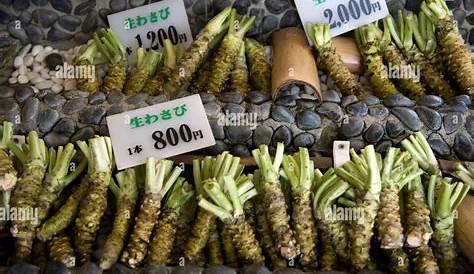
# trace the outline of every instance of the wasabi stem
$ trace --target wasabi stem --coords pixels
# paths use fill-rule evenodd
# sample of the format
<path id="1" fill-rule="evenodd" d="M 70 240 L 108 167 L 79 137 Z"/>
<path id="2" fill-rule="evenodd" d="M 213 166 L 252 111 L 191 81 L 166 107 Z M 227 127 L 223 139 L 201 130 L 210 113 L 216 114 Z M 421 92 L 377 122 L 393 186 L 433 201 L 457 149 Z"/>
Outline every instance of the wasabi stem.
<path id="1" fill-rule="evenodd" d="M 430 175 L 436 175 L 441 174 L 439 167 L 438 162 L 429 144 L 424 136 L 421 132 L 417 132 L 405 139 L 401 142 L 402 147 L 410 153 L 413 159 L 417 161 L 419 166 L 427 173 Z"/>
<path id="2" fill-rule="evenodd" d="M 96 44 L 94 42 L 84 45 L 81 49 L 82 53 L 75 57 L 73 63 L 77 66 L 91 66 L 96 65 L 96 57 L 98 54 L 98 49 Z M 97 73 L 91 78 L 79 78 L 75 81 L 77 81 L 77 88 L 83 91 L 90 92 L 97 92 L 100 88 L 100 83 L 99 78 Z"/>
<path id="3" fill-rule="evenodd" d="M 406 244 L 409 247 L 419 247 L 423 245 L 428 245 L 430 239 L 433 233 L 430 222 L 430 211 L 426 202 L 425 191 L 419 175 L 412 181 L 408 183 L 405 190 L 406 198 L 406 222 L 405 226 Z"/>
<path id="4" fill-rule="evenodd" d="M 263 93 L 267 94 L 271 94 L 271 65 L 267 62 L 265 50 L 263 46 L 259 42 L 254 39 L 250 38 L 246 38 L 245 41 L 246 56 L 247 56 L 249 71 L 249 75 L 251 82 L 252 86 Z"/>
<path id="5" fill-rule="evenodd" d="M 148 82 L 151 76 L 154 75 L 158 65 L 161 59 L 161 55 L 159 52 L 152 50 L 146 51 L 142 48 L 138 48 L 137 53 L 137 62 L 136 69 L 130 76 L 126 82 L 124 92 L 128 95 L 133 95 L 138 93 L 142 91 Z"/>
<path id="6" fill-rule="evenodd" d="M 18 174 L 14 167 L 12 160 L 9 154 L 8 146 L 16 146 L 13 144 L 11 144 L 12 140 L 13 128 L 13 124 L 4 120 L 3 126 L 0 130 L 1 134 L 0 147 L 0 190 L 2 198 L 2 207 L 5 209 L 9 208 L 10 199 L 12 190 L 15 186 L 18 178 L 17 179 Z M 7 221 L 2 219 L 0 222 L 0 231 L 5 227 Z"/>
<path id="7" fill-rule="evenodd" d="M 68 268 L 74 268 L 76 264 L 76 259 L 74 254 L 74 250 L 71 243 L 70 238 L 66 234 L 62 233 L 61 234 L 53 237 L 49 244 L 49 256 L 51 260 L 62 263 Z"/>
<path id="8" fill-rule="evenodd" d="M 164 43 L 163 54 L 163 65 L 156 70 L 156 74 L 148 79 L 144 87 L 143 86 L 143 91 L 149 95 L 156 95 L 165 93 L 165 89 L 164 84 L 170 76 L 173 70 L 176 66 L 177 58 L 174 46 L 169 39 L 165 39 L 163 43 Z"/>
<path id="9" fill-rule="evenodd" d="M 235 61 L 234 67 L 231 73 L 230 78 L 230 89 L 241 94 L 242 96 L 246 96 L 250 88 L 248 83 L 249 79 L 249 74 L 246 61 L 245 52 L 245 45 L 243 42 L 241 45 Z"/>
<path id="10" fill-rule="evenodd" d="M 132 221 L 138 197 L 138 191 L 135 170 L 130 168 L 116 174 L 116 179 L 118 184 L 112 180 L 109 186 L 116 199 L 116 210 L 114 222 L 112 230 L 108 236 L 103 248 L 103 252 L 101 255 L 99 264 L 100 268 L 106 270 L 111 268 L 118 260 L 124 246 L 127 235 Z"/>
<path id="11" fill-rule="evenodd" d="M 463 181 L 463 182 L 471 187 L 471 189 L 474 189 L 474 163 L 472 162 L 466 162 L 464 165 L 460 163 L 456 163 L 455 170 L 453 174 L 455 177 Z"/>

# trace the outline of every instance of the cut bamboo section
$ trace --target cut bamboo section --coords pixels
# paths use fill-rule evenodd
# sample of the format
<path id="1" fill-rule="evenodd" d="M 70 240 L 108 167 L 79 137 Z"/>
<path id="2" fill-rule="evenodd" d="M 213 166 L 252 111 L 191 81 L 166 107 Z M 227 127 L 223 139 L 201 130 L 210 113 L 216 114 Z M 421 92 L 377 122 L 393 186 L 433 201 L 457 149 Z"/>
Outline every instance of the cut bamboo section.
<path id="1" fill-rule="evenodd" d="M 455 238 L 457 243 L 465 256 L 469 259 L 470 263 L 474 264 L 474 196 L 468 194 L 464 200 L 459 207 L 457 216 L 455 224 Z"/>
<path id="2" fill-rule="evenodd" d="M 335 44 L 336 51 L 341 57 L 342 60 L 352 73 L 361 74 L 363 73 L 363 67 L 360 52 L 354 39 L 353 38 L 345 37 L 338 36 L 333 38 L 334 46 Z"/>

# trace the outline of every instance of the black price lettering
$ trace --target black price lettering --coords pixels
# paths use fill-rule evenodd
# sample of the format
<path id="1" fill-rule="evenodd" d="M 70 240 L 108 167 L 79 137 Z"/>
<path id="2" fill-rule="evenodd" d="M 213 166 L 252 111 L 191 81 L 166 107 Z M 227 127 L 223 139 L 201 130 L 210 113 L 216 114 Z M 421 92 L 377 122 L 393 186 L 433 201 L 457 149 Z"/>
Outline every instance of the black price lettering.
<path id="1" fill-rule="evenodd" d="M 337 12 L 340 19 L 344 24 L 349 22 L 350 18 L 349 17 L 349 13 L 346 7 L 342 4 L 339 4 L 337 8 Z"/>
<path id="2" fill-rule="evenodd" d="M 139 34 L 135 36 L 136 41 L 137 39 L 138 47 L 142 47 L 143 44 L 142 43 L 141 37 Z"/>
<path id="3" fill-rule="evenodd" d="M 156 50 L 160 49 L 159 48 L 159 45 L 157 40 L 156 37 L 156 33 L 153 31 L 149 31 L 147 34 L 147 39 L 150 40 L 151 40 L 151 49 Z"/>
<path id="4" fill-rule="evenodd" d="M 352 17 L 356 19 L 359 19 L 360 17 L 360 8 L 356 1 L 354 0 L 350 0 L 349 3 L 349 11 Z"/>
<path id="5" fill-rule="evenodd" d="M 324 10 L 323 15 L 327 19 L 331 29 L 336 27 L 340 27 L 344 24 L 349 23 L 353 19 L 358 20 L 361 16 L 361 10 L 364 15 L 369 15 L 373 12 L 377 10 L 381 10 L 381 6 L 379 2 L 371 3 L 371 0 L 350 0 L 344 4 L 339 4 L 334 10 L 327 8 L 329 9 Z M 337 16 L 333 15 L 337 12 Z"/>
<path id="6" fill-rule="evenodd" d="M 370 0 L 360 0 L 360 6 L 362 10 L 362 12 L 366 15 L 370 15 L 372 11 L 371 7 L 371 3 Z"/>
<path id="7" fill-rule="evenodd" d="M 165 134 L 164 132 L 159 130 L 152 133 L 152 137 L 155 142 L 154 147 L 159 150 L 165 148 L 168 144 L 172 146 L 176 146 L 182 141 L 187 143 L 193 140 L 201 139 L 204 137 L 201 130 L 193 131 L 191 129 L 187 124 L 181 124 L 177 131 L 175 128 L 171 127 L 165 130 Z"/>
<path id="8" fill-rule="evenodd" d="M 154 133 L 153 131 L 152 137 L 155 141 L 154 147 L 159 150 L 165 148 L 167 144 L 165 140 L 163 139 L 163 135 L 164 135 L 162 131 L 155 131 Z"/>
<path id="9" fill-rule="evenodd" d="M 183 141 L 187 143 L 188 142 L 190 142 L 193 136 L 191 130 L 188 125 L 184 124 L 182 124 L 179 129 L 180 136 Z"/>
<path id="10" fill-rule="evenodd" d="M 330 9 L 326 9 L 323 13 L 324 17 L 328 18 L 328 22 L 330 25 L 330 27 L 331 29 L 336 27 L 337 26 L 336 22 L 332 22 L 333 16 L 333 11 Z"/>
<path id="11" fill-rule="evenodd" d="M 160 45 L 163 47 L 164 45 L 164 40 L 168 38 L 168 37 L 165 30 L 163 29 L 159 29 L 157 32 Z"/>
<path id="12" fill-rule="evenodd" d="M 179 41 L 178 33 L 175 27 L 174 26 L 170 26 L 168 29 L 168 36 L 173 45 L 177 45 Z"/>
<path id="13" fill-rule="evenodd" d="M 166 131 L 166 136 L 168 143 L 172 146 L 176 146 L 179 142 L 179 138 L 178 134 L 174 128 L 168 128 Z"/>

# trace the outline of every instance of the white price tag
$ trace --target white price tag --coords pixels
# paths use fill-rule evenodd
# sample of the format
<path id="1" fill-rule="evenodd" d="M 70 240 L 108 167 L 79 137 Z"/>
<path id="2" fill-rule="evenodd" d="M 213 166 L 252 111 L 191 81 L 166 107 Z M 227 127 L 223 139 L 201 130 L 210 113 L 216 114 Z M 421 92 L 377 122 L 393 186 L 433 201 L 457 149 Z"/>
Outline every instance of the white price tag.
<path id="1" fill-rule="evenodd" d="M 332 37 L 339 35 L 375 21 L 386 17 L 389 13 L 386 2 L 385 0 L 294 0 L 301 20 L 306 31 L 306 23 L 329 23 L 331 28 L 331 33 Z"/>
<path id="2" fill-rule="evenodd" d="M 333 164 L 334 168 L 336 168 L 340 167 L 350 160 L 350 152 L 349 154 L 350 148 L 350 142 L 348 141 L 334 141 L 333 146 Z"/>
<path id="3" fill-rule="evenodd" d="M 106 117 L 117 167 L 119 170 L 145 163 L 146 159 L 152 156 L 158 159 L 166 158 L 214 145 L 215 141 L 201 100 L 199 95 L 193 95 L 163 103 Z"/>
<path id="4" fill-rule="evenodd" d="M 129 60 L 132 65 L 136 62 L 136 48 L 141 47 L 146 49 L 161 50 L 163 47 L 163 41 L 168 38 L 175 45 L 181 44 L 186 48 L 190 45 L 193 39 L 185 7 L 183 0 L 165 0 L 161 1 L 109 15 L 108 19 L 111 29 L 115 31 L 124 45 L 130 55 Z"/>

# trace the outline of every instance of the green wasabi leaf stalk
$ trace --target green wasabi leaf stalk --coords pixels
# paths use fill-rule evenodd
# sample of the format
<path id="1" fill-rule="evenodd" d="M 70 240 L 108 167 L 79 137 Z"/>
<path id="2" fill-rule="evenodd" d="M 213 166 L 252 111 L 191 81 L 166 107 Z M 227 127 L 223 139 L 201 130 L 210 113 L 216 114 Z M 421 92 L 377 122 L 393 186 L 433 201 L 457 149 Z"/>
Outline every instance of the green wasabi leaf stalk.
<path id="1" fill-rule="evenodd" d="M 252 86 L 257 89 L 264 93 L 269 94 L 271 93 L 271 65 L 267 61 L 264 47 L 259 42 L 254 39 L 250 38 L 245 38 L 245 46 L 246 54 L 248 62 L 249 74 Z"/>
<path id="2" fill-rule="evenodd" d="M 317 265 L 316 252 L 316 244 L 317 234 L 316 227 L 311 208 L 311 189 L 313 181 L 312 176 L 314 173 L 314 165 L 309 156 L 307 148 L 300 147 L 298 153 L 292 156 L 288 155 L 283 155 L 283 169 L 290 182 L 293 201 L 292 214 L 293 227 L 295 228 L 295 237 L 300 249 L 299 263 L 306 269 L 312 268 Z"/>
<path id="3" fill-rule="evenodd" d="M 13 124 L 7 121 L 3 121 L 3 125 L 0 129 L 1 138 L 0 143 L 0 188 L 2 199 L 2 206 L 6 212 L 9 208 L 11 193 L 12 189 L 15 187 L 17 180 L 18 173 L 14 167 L 13 162 L 9 154 L 9 150 L 8 146 L 16 146 L 11 144 L 12 140 L 13 128 Z M 0 220 L 0 231 L 4 228 L 6 224 L 6 220 Z"/>
<path id="4" fill-rule="evenodd" d="M 177 232 L 177 224 L 183 209 L 187 202 L 193 197 L 194 193 L 192 186 L 186 182 L 184 178 L 180 177 L 174 185 L 166 202 L 165 207 L 161 216 L 157 223 L 152 240 L 151 239 L 147 260 L 149 264 L 164 265 L 169 264 L 171 254 L 173 250 L 173 246 Z"/>
<path id="5" fill-rule="evenodd" d="M 80 54 L 74 57 L 73 64 L 76 66 L 80 66 L 85 69 L 87 66 L 91 66 L 96 65 L 96 61 L 98 53 L 98 48 L 96 44 L 92 41 L 81 47 Z M 77 83 L 77 88 L 83 91 L 90 92 L 95 92 L 100 90 L 100 84 L 97 72 L 92 78 L 84 78 L 86 77 L 76 79 Z"/>
<path id="6" fill-rule="evenodd" d="M 455 167 L 455 172 L 454 170 L 453 175 L 457 178 L 461 180 L 467 185 L 469 185 L 473 190 L 474 188 L 474 162 L 468 162 L 464 163 L 464 165 L 461 163 L 457 163 Z"/>
<path id="7" fill-rule="evenodd" d="M 62 263 L 68 268 L 74 268 L 76 264 L 76 260 L 73 247 L 72 246 L 70 238 L 66 234 L 62 233 L 61 234 L 53 237 L 49 244 L 49 258 L 54 261 Z"/>
<path id="8" fill-rule="evenodd" d="M 460 182 L 452 183 L 446 178 L 441 178 L 435 175 L 431 175 L 428 184 L 428 189 L 427 198 L 431 216 L 434 232 L 432 237 L 434 254 L 438 262 L 441 274 L 458 273 L 457 253 L 456 253 L 454 237 L 454 223 L 455 211 L 469 191 L 470 187 Z"/>
<path id="9" fill-rule="evenodd" d="M 162 42 L 164 43 L 163 54 L 163 65 L 158 68 L 155 75 L 149 78 L 143 88 L 143 92 L 147 93 L 149 95 L 156 95 L 165 93 L 165 89 L 164 85 L 167 80 L 170 76 L 170 75 L 176 67 L 177 59 L 175 49 L 170 39 L 166 39 Z"/>
<path id="10" fill-rule="evenodd" d="M 307 28 L 309 31 L 309 36 L 313 43 L 318 53 L 318 60 L 323 68 L 325 69 L 340 91 L 346 95 L 355 95 L 358 97 L 363 96 L 365 92 L 361 85 L 343 62 L 336 50 L 335 46 L 331 38 L 329 24 L 308 24 Z"/>
<path id="11" fill-rule="evenodd" d="M 444 76 L 418 48 L 413 41 L 415 35 L 416 23 L 413 14 L 410 12 L 407 16 L 403 16 L 400 12 L 398 15 L 398 29 L 390 15 L 384 19 L 384 28 L 388 29 L 392 37 L 392 39 L 408 60 L 410 62 L 417 65 L 419 67 L 421 74 L 421 80 L 424 85 L 445 99 L 448 99 L 455 95 L 455 93 Z"/>
<path id="12" fill-rule="evenodd" d="M 235 61 L 234 67 L 230 75 L 230 89 L 241 94 L 242 96 L 246 96 L 249 90 L 249 74 L 246 61 L 245 52 L 245 45 L 243 42 L 241 45 Z"/>
<path id="13" fill-rule="evenodd" d="M 472 95 L 474 91 L 474 67 L 470 59 L 471 57 L 469 48 L 465 44 L 464 40 L 460 34 L 452 13 L 447 6 L 444 0 L 426 0 L 421 5 L 421 9 L 427 16 L 431 22 L 435 25 L 437 38 L 439 44 L 440 52 L 449 73 L 459 87 L 460 91 Z"/>
<path id="14" fill-rule="evenodd" d="M 373 86 L 375 95 L 381 98 L 385 98 L 387 96 L 399 93 L 399 92 L 395 86 L 388 77 L 388 73 L 383 61 L 381 54 L 381 49 L 377 41 L 377 34 L 366 26 L 356 29 L 356 40 L 361 53 L 365 68 L 365 75 L 371 85 Z"/>
<path id="15" fill-rule="evenodd" d="M 253 231 L 249 224 L 246 222 L 243 207 L 245 200 L 254 197 L 250 195 L 242 199 L 245 194 L 239 195 L 239 189 L 232 175 L 223 176 L 224 186 L 222 186 L 214 179 L 209 179 L 203 182 L 204 188 L 211 200 L 200 197 L 198 205 L 207 211 L 216 216 L 222 221 L 233 236 L 233 242 L 236 247 L 238 255 L 242 262 L 247 265 L 264 263 L 264 258 L 260 247 Z M 256 195 L 255 191 L 252 195 Z M 224 194 L 224 187 L 226 191 Z M 248 191 L 252 191 L 250 188 Z M 251 183 L 250 179 L 248 182 Z"/>
<path id="16" fill-rule="evenodd" d="M 137 53 L 137 60 L 136 69 L 129 77 L 125 85 L 124 92 L 128 95 L 133 95 L 138 93 L 142 91 L 148 82 L 150 78 L 154 75 L 161 60 L 161 53 L 153 50 L 146 51 L 142 48 L 138 48 Z M 166 42 L 168 39 L 164 41 Z"/>
<path id="17" fill-rule="evenodd" d="M 12 194 L 10 204 L 11 208 L 28 212 L 33 213 L 37 205 L 39 194 L 41 193 L 42 183 L 45 176 L 47 165 L 47 150 L 44 141 L 38 138 L 38 134 L 32 130 L 27 137 L 27 143 L 21 151 L 18 147 L 12 150 L 16 157 L 20 159 L 24 159 L 23 166 L 23 170 L 20 178 L 17 182 Z M 26 220 L 21 218 L 12 221 L 10 231 L 15 239 L 15 248 L 13 256 L 14 261 L 23 261 L 27 260 L 32 250 L 34 235 L 34 231 L 30 228 L 35 218 Z M 15 144 L 11 144 L 10 147 L 15 147 Z"/>
<path id="18" fill-rule="evenodd" d="M 245 34 L 251 27 L 255 19 L 255 16 L 248 18 L 244 16 L 239 22 L 236 18 L 236 11 L 234 8 L 230 15 L 230 26 L 227 34 L 222 41 L 217 51 L 215 59 L 213 61 L 212 68 L 212 72 L 209 78 L 208 87 L 208 92 L 215 93 L 222 92 L 228 79 L 234 64 L 235 59 L 238 55 L 239 50 L 242 44 Z"/>
<path id="19" fill-rule="evenodd" d="M 260 195 L 262 195 L 262 204 L 265 209 L 266 215 L 275 239 L 275 245 L 280 255 L 287 260 L 294 258 L 300 254 L 300 248 L 297 243 L 290 225 L 289 217 L 287 211 L 287 204 L 282 190 L 280 184 L 279 175 L 279 169 L 283 159 L 284 147 L 283 143 L 278 143 L 273 162 L 268 150 L 268 146 L 262 144 L 259 148 L 252 151 L 253 156 L 262 176 L 261 182 Z"/>
<path id="20" fill-rule="evenodd" d="M 417 161 L 419 166 L 427 173 L 430 175 L 437 175 L 441 173 L 437 160 L 429 144 L 424 136 L 421 132 L 416 132 L 401 142 L 402 147 L 410 153 L 413 159 Z"/>
<path id="21" fill-rule="evenodd" d="M 143 197 L 139 211 L 136 217 L 132 233 L 128 241 L 127 246 L 122 255 L 121 260 L 131 268 L 135 268 L 144 260 L 153 230 L 160 214 L 161 205 L 161 201 L 176 182 L 182 170 L 179 166 L 173 167 L 173 162 L 169 160 L 160 160 L 158 161 L 153 158 L 148 158 L 146 164 L 146 172 L 145 187 Z"/>
<path id="22" fill-rule="evenodd" d="M 354 209 L 361 210 L 362 218 L 352 222 L 349 234 L 351 236 L 350 243 L 350 257 L 353 271 L 361 271 L 369 266 L 370 258 L 370 242 L 373 235 L 373 229 L 380 202 L 380 194 L 382 186 L 380 171 L 380 167 L 377 161 L 377 156 L 373 146 L 369 145 L 363 149 L 361 155 L 357 155 L 353 149 L 351 149 L 351 160 L 341 167 L 336 169 L 335 173 L 344 180 L 348 182 L 355 190 L 356 193 Z"/>
<path id="23" fill-rule="evenodd" d="M 100 225 L 100 221 L 105 212 L 107 205 L 107 190 L 110 182 L 113 165 L 113 161 L 112 148 L 110 138 L 106 137 L 96 137 L 88 140 L 88 145 L 83 141 L 79 141 L 78 145 L 88 161 L 88 167 L 89 187 L 79 206 L 79 210 L 75 220 L 74 231 L 75 235 L 74 242 L 76 248 L 75 250 L 82 262 L 90 260 L 93 249 L 93 245 Z"/>
<path id="24" fill-rule="evenodd" d="M 168 94 L 173 94 L 188 87 L 191 81 L 192 77 L 202 64 L 210 49 L 211 43 L 220 32 L 228 28 L 229 24 L 226 24 L 227 21 L 232 9 L 228 7 L 224 9 L 212 19 L 208 23 L 201 31 L 185 53 L 176 67 L 171 74 L 167 82 L 165 83 Z"/>
<path id="25" fill-rule="evenodd" d="M 443 61 L 438 49 L 438 45 L 436 37 L 435 28 L 434 24 L 431 22 L 423 11 L 420 11 L 418 15 L 413 14 L 413 18 L 415 22 L 413 33 L 415 41 L 418 47 L 423 53 L 437 69 L 445 74 L 446 72 L 444 64 L 443 66 L 444 61 Z"/>
<path id="26" fill-rule="evenodd" d="M 129 168 L 115 175 L 118 184 L 112 180 L 109 186 L 116 199 L 116 210 L 114 222 L 112 230 L 108 236 L 103 248 L 103 252 L 101 255 L 99 264 L 100 268 L 106 270 L 111 268 L 118 260 L 124 246 L 132 220 L 138 198 L 138 191 L 136 174 L 134 169 Z"/>

